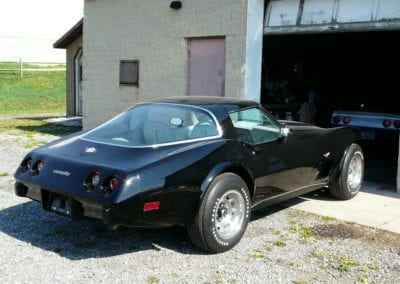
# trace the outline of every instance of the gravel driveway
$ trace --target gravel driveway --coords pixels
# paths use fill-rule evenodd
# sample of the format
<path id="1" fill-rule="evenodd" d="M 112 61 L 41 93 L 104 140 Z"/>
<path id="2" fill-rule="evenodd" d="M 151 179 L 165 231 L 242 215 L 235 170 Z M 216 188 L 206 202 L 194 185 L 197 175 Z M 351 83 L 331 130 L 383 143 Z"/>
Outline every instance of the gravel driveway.
<path id="1" fill-rule="evenodd" d="M 72 222 L 41 212 L 40 204 L 14 196 L 12 175 L 21 159 L 31 146 L 52 140 L 58 137 L 38 133 L 33 135 L 21 130 L 1 130 L 0 138 L 0 282 L 5 283 L 69 282 L 87 283 L 111 282 L 134 283 L 383 283 L 397 283 L 400 276 L 400 236 L 371 228 L 346 223 L 326 217 L 313 215 L 292 209 L 276 206 L 255 214 L 242 241 L 232 250 L 222 254 L 212 255 L 206 254 L 191 245 L 184 228 L 152 229 L 121 228 L 115 231 L 108 231 L 99 223 L 91 221 Z"/>

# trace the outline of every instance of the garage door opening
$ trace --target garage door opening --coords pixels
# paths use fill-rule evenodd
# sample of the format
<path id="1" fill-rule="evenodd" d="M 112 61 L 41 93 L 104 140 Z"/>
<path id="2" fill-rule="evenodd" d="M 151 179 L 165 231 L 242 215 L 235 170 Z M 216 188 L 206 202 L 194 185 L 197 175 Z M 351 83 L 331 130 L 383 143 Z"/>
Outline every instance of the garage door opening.
<path id="1" fill-rule="evenodd" d="M 302 119 L 299 112 L 302 103 L 312 102 L 315 106 L 314 124 L 324 127 L 332 127 L 332 113 L 337 110 L 372 112 L 400 115 L 400 105 L 396 104 L 400 91 L 398 80 L 398 70 L 400 66 L 400 45 L 396 39 L 400 36 L 400 31 L 378 31 L 374 32 L 359 32 L 306 34 L 265 35 L 264 40 L 261 101 L 277 118 L 298 120 Z M 366 157 L 366 174 L 368 179 L 374 181 L 395 184 L 396 177 L 398 150 L 398 131 L 385 129 L 365 129 L 365 133 L 370 140 L 364 145 Z"/>

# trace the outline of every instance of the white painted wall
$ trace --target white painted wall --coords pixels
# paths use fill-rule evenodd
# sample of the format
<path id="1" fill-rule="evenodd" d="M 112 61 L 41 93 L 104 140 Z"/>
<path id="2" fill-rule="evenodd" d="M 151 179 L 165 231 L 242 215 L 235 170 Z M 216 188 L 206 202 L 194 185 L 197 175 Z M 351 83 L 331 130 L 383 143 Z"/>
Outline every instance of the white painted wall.
<path id="1" fill-rule="evenodd" d="M 225 94 L 230 97 L 245 98 L 244 85 L 246 52 L 247 0 L 201 0 L 184 0 L 182 10 L 173 10 L 169 8 L 170 1 L 148 0 L 85 0 L 84 39 L 84 45 L 83 120 L 84 128 L 91 128 L 113 116 L 138 101 L 151 100 L 160 97 L 183 95 L 187 95 L 187 38 L 200 37 L 226 36 L 226 79 Z M 140 60 L 140 78 L 139 87 L 119 86 L 119 61 L 122 59 Z"/>

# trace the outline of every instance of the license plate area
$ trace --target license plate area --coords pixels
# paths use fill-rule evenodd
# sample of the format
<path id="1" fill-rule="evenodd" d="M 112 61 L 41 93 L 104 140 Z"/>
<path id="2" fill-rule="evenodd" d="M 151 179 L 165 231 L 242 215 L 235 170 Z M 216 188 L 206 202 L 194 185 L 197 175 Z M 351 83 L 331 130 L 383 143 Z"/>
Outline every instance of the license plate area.
<path id="1" fill-rule="evenodd" d="M 79 220 L 83 218 L 83 212 L 81 204 L 72 198 L 68 196 L 53 192 L 42 189 L 42 208 L 46 211 L 50 212 L 65 218 L 73 220 Z"/>

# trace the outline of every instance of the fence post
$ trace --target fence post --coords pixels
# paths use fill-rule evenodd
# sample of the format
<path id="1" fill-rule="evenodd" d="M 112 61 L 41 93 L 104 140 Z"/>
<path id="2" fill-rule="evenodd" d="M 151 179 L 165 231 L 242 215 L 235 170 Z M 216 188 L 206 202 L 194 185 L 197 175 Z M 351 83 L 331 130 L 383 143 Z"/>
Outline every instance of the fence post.
<path id="1" fill-rule="evenodd" d="M 20 58 L 20 76 L 22 79 L 23 75 L 23 65 L 22 58 Z"/>

